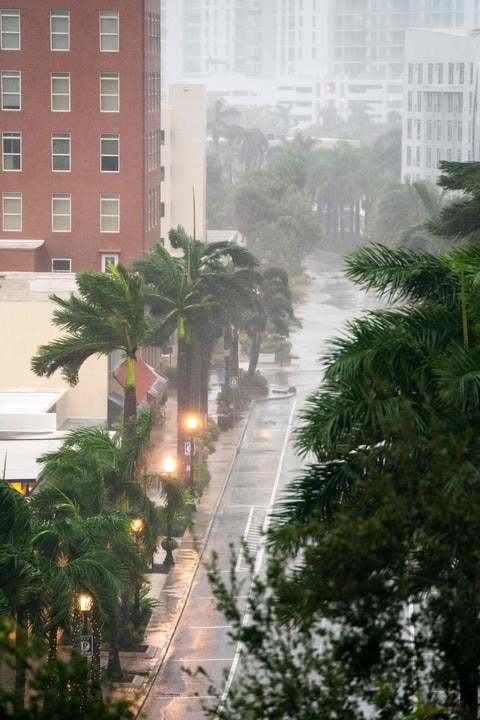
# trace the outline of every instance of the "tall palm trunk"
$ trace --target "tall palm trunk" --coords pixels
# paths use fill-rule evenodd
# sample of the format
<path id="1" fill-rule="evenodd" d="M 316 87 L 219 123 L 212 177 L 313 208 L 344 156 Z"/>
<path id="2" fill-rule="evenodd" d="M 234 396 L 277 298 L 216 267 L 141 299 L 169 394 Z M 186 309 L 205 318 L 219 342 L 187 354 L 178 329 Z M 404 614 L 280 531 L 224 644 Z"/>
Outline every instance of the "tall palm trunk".
<path id="1" fill-rule="evenodd" d="M 184 338 L 178 337 L 177 379 L 177 456 L 183 460 L 183 464 L 185 464 L 185 443 L 188 437 L 185 425 L 185 420 L 190 408 L 190 401 L 191 353 L 190 345 Z"/>
<path id="2" fill-rule="evenodd" d="M 252 345 L 250 354 L 249 363 L 247 374 L 249 378 L 253 378 L 255 374 L 257 368 L 260 352 L 262 337 L 262 332 L 255 332 L 252 337 Z"/>
<path id="3" fill-rule="evenodd" d="M 133 436 L 137 411 L 136 390 L 136 380 L 135 376 L 136 358 L 127 356 L 126 361 L 126 372 L 124 396 L 123 429 L 123 440 L 126 441 Z"/>

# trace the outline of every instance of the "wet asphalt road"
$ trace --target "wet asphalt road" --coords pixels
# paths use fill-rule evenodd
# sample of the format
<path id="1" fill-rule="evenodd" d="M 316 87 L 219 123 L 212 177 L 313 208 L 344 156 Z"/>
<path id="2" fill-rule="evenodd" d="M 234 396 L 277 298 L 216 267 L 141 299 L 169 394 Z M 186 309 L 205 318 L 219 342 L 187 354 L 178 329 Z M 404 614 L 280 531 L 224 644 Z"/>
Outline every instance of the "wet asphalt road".
<path id="1" fill-rule="evenodd" d="M 301 463 L 294 449 L 293 432 L 299 421 L 298 416 L 308 396 L 321 383 L 322 373 L 320 360 L 327 346 L 328 339 L 341 333 L 350 319 L 359 315 L 374 303 L 343 278 L 339 259 L 326 253 L 310 263 L 309 273 L 312 278 L 303 305 L 296 311 L 304 326 L 291 335 L 293 362 L 281 368 L 260 367 L 273 387 L 296 386 L 297 395 L 287 397 L 279 394 L 273 399 L 254 404 L 210 533 L 205 558 L 216 552 L 223 572 L 228 573 L 230 566 L 230 543 L 239 548 L 240 538 L 244 539 L 260 565 L 263 557 L 261 530 L 275 501 L 280 497 L 285 486 L 299 471 Z M 195 576 L 190 594 L 167 655 L 143 707 L 141 716 L 157 720 L 198 720 L 206 718 L 201 704 L 212 700 L 211 683 L 221 692 L 225 686 L 225 680 L 236 668 L 236 649 L 228 637 L 228 624 L 215 607 L 204 567 L 200 566 Z M 241 552 L 234 567 L 239 578 L 247 579 L 248 573 Z M 208 675 L 190 675 L 185 668 L 193 673 L 200 665 Z M 246 598 L 241 596 L 238 603 L 244 607 Z"/>

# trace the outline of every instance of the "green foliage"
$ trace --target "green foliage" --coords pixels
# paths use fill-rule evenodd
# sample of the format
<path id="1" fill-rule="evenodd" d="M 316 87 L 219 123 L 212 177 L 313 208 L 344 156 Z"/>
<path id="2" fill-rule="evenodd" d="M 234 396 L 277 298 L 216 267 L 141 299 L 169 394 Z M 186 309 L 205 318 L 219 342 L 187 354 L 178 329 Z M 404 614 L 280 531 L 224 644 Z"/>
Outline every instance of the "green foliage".
<path id="1" fill-rule="evenodd" d="M 99 693 L 92 693 L 87 671 L 88 666 L 84 658 L 74 652 L 69 660 L 46 661 L 44 654 L 44 647 L 35 640 L 31 640 L 20 646 L 15 646 L 9 636 L 12 626 L 4 622 L 0 628 L 0 662 L 13 666 L 19 656 L 29 669 L 29 686 L 28 699 L 24 707 L 19 705 L 13 693 L 5 688 L 0 688 L 0 714 L 2 719 L 23 720 L 132 720 L 135 716 L 128 701 L 104 701 Z"/>
<path id="2" fill-rule="evenodd" d="M 348 258 L 348 275 L 363 287 L 373 289 L 394 303 L 393 308 L 376 310 L 351 323 L 345 335 L 332 341 L 325 360 L 325 378 L 302 412 L 296 447 L 308 460 L 300 476 L 290 483 L 267 536 L 270 552 L 265 578 L 254 577 L 248 599 L 249 623 L 244 623 L 237 599 L 246 590 L 239 588 L 233 560 L 229 584 L 214 565 L 210 573 L 217 600 L 232 628 L 232 638 L 242 643 L 240 682 L 233 684 L 227 698 L 209 712 L 224 720 L 241 716 L 253 720 L 297 718 L 386 719 L 448 717 L 472 720 L 477 717 L 480 679 L 480 556 L 477 549 L 480 527 L 480 366 L 478 278 L 480 274 L 480 248 L 465 244 L 440 258 L 421 252 L 376 246 L 359 250 Z"/>

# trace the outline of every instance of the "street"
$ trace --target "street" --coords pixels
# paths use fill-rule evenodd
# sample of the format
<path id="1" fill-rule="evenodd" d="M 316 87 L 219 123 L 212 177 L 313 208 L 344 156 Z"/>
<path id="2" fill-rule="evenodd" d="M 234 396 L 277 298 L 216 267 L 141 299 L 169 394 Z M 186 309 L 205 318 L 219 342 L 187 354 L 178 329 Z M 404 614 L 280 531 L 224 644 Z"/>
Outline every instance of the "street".
<path id="1" fill-rule="evenodd" d="M 246 541 L 251 555 L 256 556 L 258 566 L 264 558 L 261 533 L 273 505 L 281 496 L 286 484 L 298 473 L 301 463 L 294 450 L 293 431 L 299 421 L 298 414 L 310 393 L 320 384 L 322 375 L 320 360 L 329 338 L 340 333 L 346 322 L 375 304 L 342 277 L 340 259 L 325 253 L 309 265 L 310 282 L 303 305 L 296 311 L 304 327 L 292 334 L 292 361 L 283 368 L 259 367 L 272 386 L 296 387 L 296 395 L 279 395 L 253 404 L 246 427 L 216 512 L 204 555 L 206 561 L 215 550 L 222 572 L 228 573 L 230 566 L 230 545 L 234 543 L 238 551 L 241 538 Z M 206 568 L 201 564 L 197 571 L 181 617 L 165 658 L 142 709 L 142 717 L 166 720 L 199 720 L 205 717 L 201 704 L 212 699 L 210 684 L 222 693 L 226 678 L 231 677 L 237 666 L 236 648 L 228 637 L 229 626 L 216 608 L 207 579 Z M 248 578 L 247 568 L 239 551 L 235 569 L 240 578 Z M 198 667 L 202 667 L 206 674 L 194 675 Z M 241 606 L 245 604 L 246 596 L 238 598 Z"/>

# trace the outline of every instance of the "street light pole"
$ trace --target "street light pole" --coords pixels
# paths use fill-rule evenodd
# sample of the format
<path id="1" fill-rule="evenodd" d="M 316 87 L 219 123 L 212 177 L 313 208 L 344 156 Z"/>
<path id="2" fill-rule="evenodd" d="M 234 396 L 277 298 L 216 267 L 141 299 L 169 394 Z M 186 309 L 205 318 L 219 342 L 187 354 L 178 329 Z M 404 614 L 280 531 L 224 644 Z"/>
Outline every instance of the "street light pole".
<path id="1" fill-rule="evenodd" d="M 195 497 L 194 472 L 194 433 L 197 428 L 198 424 L 198 418 L 194 415 L 190 415 L 187 419 L 186 424 L 190 431 L 190 458 L 189 481 L 188 486 L 192 501 L 194 501 Z M 195 507 L 193 504 L 193 510 Z"/>
<path id="2" fill-rule="evenodd" d="M 133 622 L 134 629 L 138 632 L 140 623 L 140 583 L 135 581 L 134 588 Z M 134 534 L 136 547 L 139 548 L 140 534 L 143 529 L 143 520 L 140 518 L 132 518 L 130 525 L 131 529 Z"/>
<path id="3" fill-rule="evenodd" d="M 174 545 L 172 535 L 172 522 L 170 516 L 169 508 L 167 506 L 167 517 L 168 517 L 166 529 L 166 537 L 163 546 L 166 553 L 163 564 L 167 566 L 173 566 L 175 563 L 173 556 Z M 164 466 L 165 473 L 169 479 L 175 470 L 176 464 L 172 457 L 168 456 L 165 461 Z"/>

